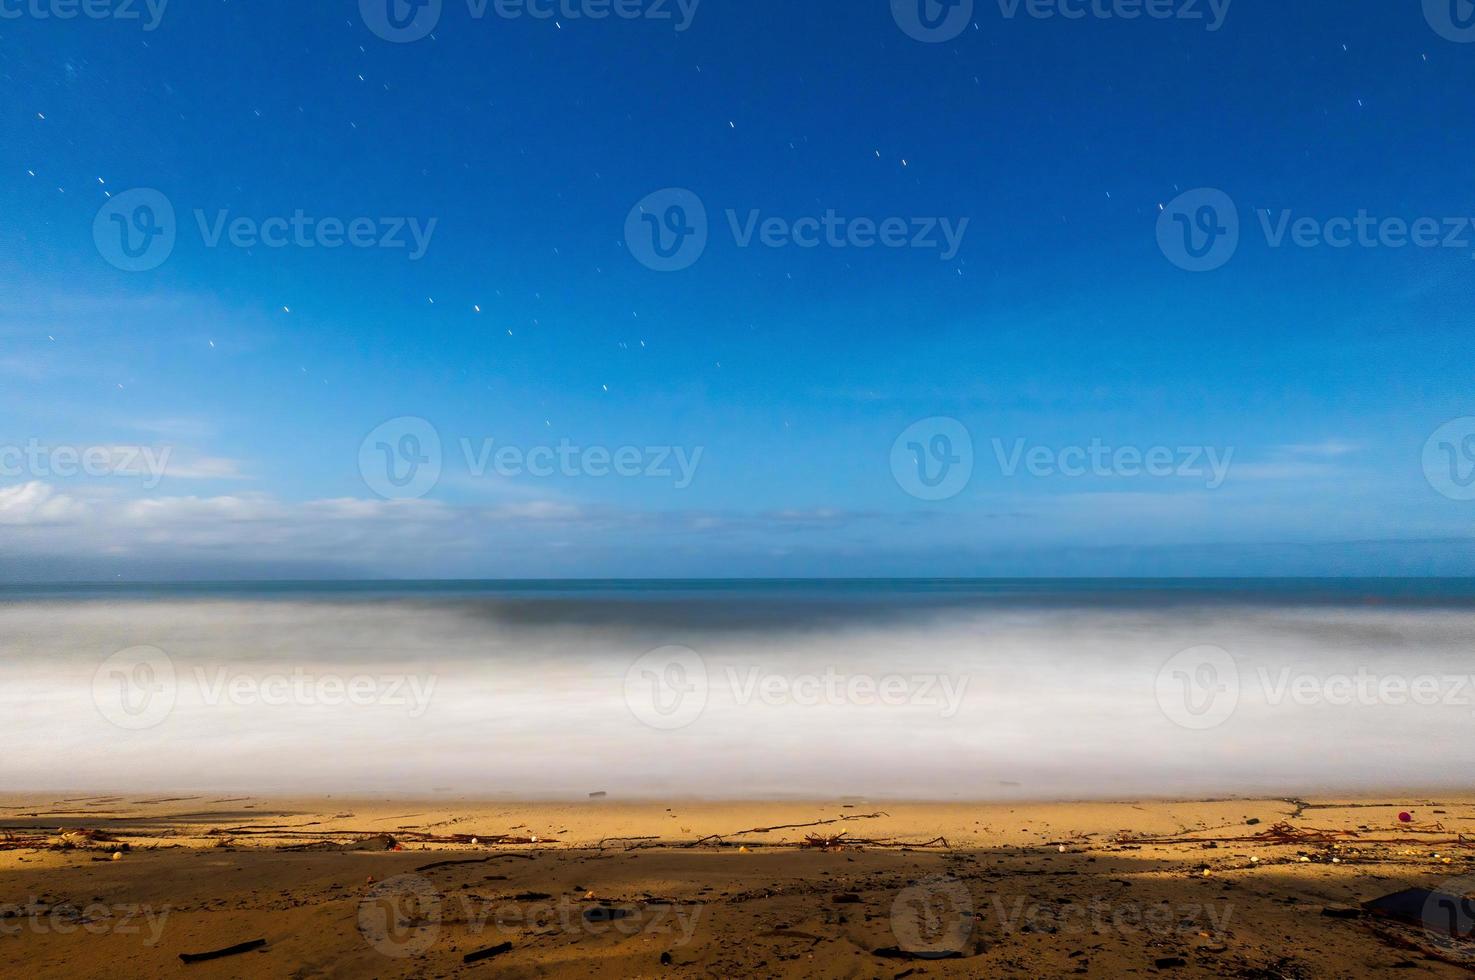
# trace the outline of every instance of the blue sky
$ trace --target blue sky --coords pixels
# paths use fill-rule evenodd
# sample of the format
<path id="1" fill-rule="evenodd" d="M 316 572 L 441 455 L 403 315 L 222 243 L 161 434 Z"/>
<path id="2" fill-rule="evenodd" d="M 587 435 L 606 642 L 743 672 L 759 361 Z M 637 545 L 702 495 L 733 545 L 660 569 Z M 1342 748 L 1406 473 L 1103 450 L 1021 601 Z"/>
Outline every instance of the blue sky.
<path id="1" fill-rule="evenodd" d="M 1471 464 L 1458 420 L 1472 415 L 1470 322 L 1475 241 L 1472 169 L 1475 48 L 1432 7 L 1371 2 L 1231 3 L 1214 31 L 1204 19 L 1038 16 L 981 0 L 956 38 L 918 41 L 885 2 L 698 3 L 688 16 L 593 19 L 571 16 L 473 14 L 466 0 L 444 0 L 433 33 L 399 44 L 370 30 L 373 4 L 175 3 L 157 17 L 55 18 L 56 0 L 0 3 L 0 446 L 41 451 L 0 472 L 0 578 L 313 576 L 1469 574 L 1473 501 L 1458 498 Z M 1241 228 L 1237 250 L 1217 269 L 1187 272 L 1158 243 L 1159 216 L 1200 187 L 1224 191 Z M 637 203 L 672 187 L 694 195 L 709 219 L 704 250 L 676 272 L 648 268 L 625 230 Z M 1271 243 L 1256 209 L 1292 219 L 1435 219 L 1451 247 Z M 972 443 L 970 478 L 941 500 L 918 494 L 892 449 L 909 425 L 955 419 Z M 142 187 L 173 208 L 173 246 L 154 268 L 132 272 L 109 262 L 110 204 Z M 436 480 L 410 495 L 365 476 L 383 422 L 424 419 L 441 443 Z M 838 221 L 901 219 L 910 247 L 741 243 L 744 224 L 779 219 L 775 234 L 832 212 Z M 527 459 L 542 446 L 640 450 L 639 475 L 604 475 L 582 455 L 573 472 L 472 471 L 490 441 Z M 1172 451 L 1171 474 L 1005 470 L 1011 452 L 1039 447 L 1056 463 L 1089 446 Z M 422 247 L 324 247 L 322 220 L 368 219 L 365 241 L 428 231 Z M 314 221 L 307 245 L 248 243 L 297 211 Z M 107 450 L 107 473 L 58 473 L 57 447 Z M 1442 430 L 1459 481 L 1427 475 L 1425 446 Z M 962 231 L 955 253 L 912 239 L 929 224 Z M 647 449 L 698 460 L 684 482 Z M 1193 468 L 1211 450 L 1230 461 L 1220 480 Z M 161 474 L 140 473 L 142 448 L 170 455 Z M 210 229 L 243 218 L 238 244 Z M 383 441 L 399 454 L 403 421 Z"/>

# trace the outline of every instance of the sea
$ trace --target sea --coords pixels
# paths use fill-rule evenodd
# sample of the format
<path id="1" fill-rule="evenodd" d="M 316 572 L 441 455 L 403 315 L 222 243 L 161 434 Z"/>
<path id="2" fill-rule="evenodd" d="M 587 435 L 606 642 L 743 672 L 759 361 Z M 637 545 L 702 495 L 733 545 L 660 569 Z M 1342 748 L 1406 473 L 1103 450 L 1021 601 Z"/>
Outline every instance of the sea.
<path id="1" fill-rule="evenodd" d="M 1475 579 L 1048 580 L 866 579 L 179 583 L 0 586 L 0 791 L 195 792 L 499 799 L 822 798 L 945 800 L 1056 800 L 1468 791 L 1475 735 Z"/>

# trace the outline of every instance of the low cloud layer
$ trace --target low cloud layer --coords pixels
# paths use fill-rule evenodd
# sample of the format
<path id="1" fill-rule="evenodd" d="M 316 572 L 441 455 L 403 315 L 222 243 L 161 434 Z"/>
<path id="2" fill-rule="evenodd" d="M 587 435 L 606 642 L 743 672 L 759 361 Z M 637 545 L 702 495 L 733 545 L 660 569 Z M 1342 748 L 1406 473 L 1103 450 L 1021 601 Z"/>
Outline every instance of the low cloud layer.
<path id="1" fill-rule="evenodd" d="M 1250 493 L 1072 493 L 1032 499 L 1006 495 L 978 499 L 968 511 L 916 507 L 866 512 L 821 507 L 747 512 L 689 510 L 641 511 L 528 497 L 485 504 L 455 504 L 433 499 L 392 501 L 351 497 L 290 501 L 256 490 L 212 496 L 155 494 L 131 497 L 86 483 L 65 487 L 35 480 L 0 486 L 0 581 L 29 581 L 275 578 L 415 578 L 823 576 L 1370 575 L 1471 573 L 1470 540 L 1455 528 L 1416 526 L 1403 536 L 1375 533 L 1382 516 L 1375 505 L 1342 507 L 1342 522 L 1314 540 L 1286 533 L 1301 512 L 1296 503 Z"/>

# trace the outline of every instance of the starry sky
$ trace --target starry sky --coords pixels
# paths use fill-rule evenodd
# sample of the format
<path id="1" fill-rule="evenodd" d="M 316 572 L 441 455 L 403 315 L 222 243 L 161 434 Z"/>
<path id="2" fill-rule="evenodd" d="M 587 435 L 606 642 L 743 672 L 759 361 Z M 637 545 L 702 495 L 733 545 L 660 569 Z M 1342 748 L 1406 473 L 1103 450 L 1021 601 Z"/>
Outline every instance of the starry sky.
<path id="1" fill-rule="evenodd" d="M 943 38 L 901 0 L 629 2 L 637 16 L 591 18 L 601 0 L 559 0 L 552 17 L 466 0 L 408 9 L 402 1 L 104 3 L 105 16 L 55 17 L 62 0 L 4 0 L 0 24 L 0 580 L 433 577 L 1472 574 L 1474 503 L 1462 492 L 1475 454 L 1471 312 L 1475 207 L 1475 43 L 1440 4 L 1331 0 L 1174 4 L 1175 17 L 1123 17 L 1125 0 L 1037 7 L 978 0 Z M 1438 246 L 1275 236 L 1276 222 L 1357 218 L 1438 221 Z M 1221 192 L 1239 232 L 1233 255 L 1202 271 L 1172 243 L 1178 228 L 1203 228 L 1205 189 Z M 1170 472 L 1144 472 L 1127 458 L 1069 473 L 1072 448 L 1169 452 Z M 689 249 L 664 264 L 651 233 Z M 64 449 L 111 463 L 77 473 Z M 397 9 L 422 19 L 401 31 L 383 18 Z"/>

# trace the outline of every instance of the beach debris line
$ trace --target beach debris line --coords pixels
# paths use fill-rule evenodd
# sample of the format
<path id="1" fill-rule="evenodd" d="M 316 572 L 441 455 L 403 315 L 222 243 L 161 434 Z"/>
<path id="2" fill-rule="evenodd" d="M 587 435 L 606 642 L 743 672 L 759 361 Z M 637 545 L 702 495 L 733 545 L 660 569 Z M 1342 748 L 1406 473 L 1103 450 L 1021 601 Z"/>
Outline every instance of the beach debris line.
<path id="1" fill-rule="evenodd" d="M 20 836 L 7 831 L 2 839 L 0 837 L 0 850 L 31 849 L 37 849 L 48 846 L 49 838 L 45 835 L 36 835 Z"/>
<path id="2" fill-rule="evenodd" d="M 476 858 L 440 860 L 415 868 L 416 873 L 449 866 L 484 863 L 496 860 L 515 858 L 530 860 L 534 860 L 534 855 L 515 852 L 508 852 Z"/>
<path id="3" fill-rule="evenodd" d="M 269 828 L 235 827 L 231 828 L 212 828 L 205 832 L 207 837 L 242 835 L 284 838 L 311 838 L 302 843 L 281 845 L 280 850 L 394 850 L 408 844 L 474 844 L 478 846 L 497 845 L 558 844 L 561 840 L 551 837 L 472 833 L 443 835 L 417 831 L 401 830 L 395 835 L 378 832 L 355 830 L 305 832 Z M 328 838 L 351 838 L 346 841 Z"/>
<path id="4" fill-rule="evenodd" d="M 266 938 L 259 938 L 219 949 L 200 953 L 182 953 L 178 954 L 181 961 L 187 964 L 207 961 L 248 952 L 264 947 L 267 943 Z"/>
<path id="5" fill-rule="evenodd" d="M 873 813 L 841 815 L 837 817 L 799 823 L 754 827 L 736 831 L 709 835 L 687 842 L 669 841 L 659 836 L 624 836 L 601 838 L 595 846 L 602 850 L 607 844 L 622 843 L 624 851 L 654 847 L 693 848 L 706 846 L 736 847 L 741 854 L 750 849 L 729 839 L 784 830 L 825 826 L 850 821 L 883 818 L 891 815 L 883 811 Z M 812 848 L 835 850 L 868 846 L 910 848 L 950 847 L 948 841 L 941 837 L 922 842 L 908 841 L 892 838 L 866 838 L 850 837 L 848 831 L 830 835 L 811 834 L 798 841 L 783 841 L 761 846 Z"/>
<path id="6" fill-rule="evenodd" d="M 132 845 L 116 836 L 102 831 L 84 828 L 69 831 L 59 828 L 54 832 L 28 833 L 16 833 L 16 828 L 2 828 L 0 832 L 0 851 L 24 849 L 39 850 L 45 849 L 61 851 L 84 850 L 107 852 L 111 856 L 132 851 Z M 152 844 L 143 849 L 153 850 L 162 847 L 174 847 L 179 845 L 166 845 Z M 97 860 L 111 859 L 106 857 Z"/>
<path id="7" fill-rule="evenodd" d="M 1141 845 L 1228 843 L 1301 844 L 1328 844 L 1355 841 L 1376 844 L 1442 844 L 1458 847 L 1475 847 L 1475 839 L 1460 834 L 1436 840 L 1411 836 L 1394 837 L 1366 836 L 1362 831 L 1330 828 L 1296 827 L 1285 821 L 1280 821 L 1263 831 L 1249 835 L 1215 836 L 1196 836 L 1189 834 L 1164 836 L 1138 835 L 1123 830 L 1112 839 L 1116 844 Z M 1405 828 L 1405 834 L 1449 834 L 1443 824 L 1417 825 Z"/>
<path id="8" fill-rule="evenodd" d="M 847 815 L 801 823 L 749 828 L 724 834 L 716 834 L 706 836 L 684 846 L 695 847 L 714 841 L 723 843 L 726 838 L 791 829 L 800 829 L 827 825 L 854 820 L 875 819 L 889 816 L 887 812 L 879 811 L 872 813 Z"/>
<path id="9" fill-rule="evenodd" d="M 857 849 L 868 846 L 881 847 L 924 848 L 940 847 L 949 849 L 950 845 L 944 836 L 923 842 L 910 842 L 889 838 L 881 839 L 848 837 L 848 831 L 833 835 L 808 835 L 798 846 L 808 849 L 834 850 Z"/>

